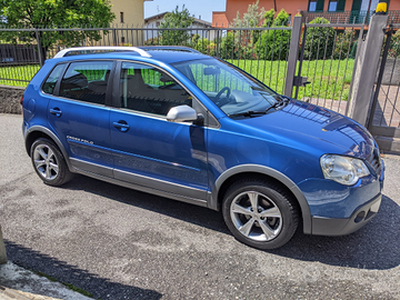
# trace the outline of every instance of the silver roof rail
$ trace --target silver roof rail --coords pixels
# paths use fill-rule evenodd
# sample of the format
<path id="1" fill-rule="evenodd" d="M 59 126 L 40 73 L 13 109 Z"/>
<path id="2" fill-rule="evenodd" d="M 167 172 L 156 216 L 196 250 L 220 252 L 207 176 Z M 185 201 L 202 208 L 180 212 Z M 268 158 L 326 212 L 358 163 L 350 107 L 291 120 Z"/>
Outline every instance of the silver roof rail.
<path id="1" fill-rule="evenodd" d="M 87 52 L 94 51 L 132 51 L 136 52 L 140 54 L 140 56 L 147 57 L 151 57 L 151 55 L 144 50 L 137 47 L 109 46 L 95 46 L 93 47 L 75 47 L 64 49 L 58 52 L 53 58 L 59 58 L 67 56 L 70 52 L 89 51 Z M 86 53 L 81 53 L 84 54 Z"/>
<path id="2" fill-rule="evenodd" d="M 184 46 L 141 46 L 138 48 L 140 48 L 144 50 L 162 50 L 169 51 L 167 50 L 181 51 L 195 53 L 202 53 L 192 48 Z"/>

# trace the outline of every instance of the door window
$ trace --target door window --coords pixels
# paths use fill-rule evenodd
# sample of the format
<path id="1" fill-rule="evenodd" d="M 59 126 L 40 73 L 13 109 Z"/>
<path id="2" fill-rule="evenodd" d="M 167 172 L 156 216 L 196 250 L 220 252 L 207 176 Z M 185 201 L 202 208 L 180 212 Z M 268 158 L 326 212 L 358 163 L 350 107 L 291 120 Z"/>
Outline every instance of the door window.
<path id="1" fill-rule="evenodd" d="M 102 61 L 91 61 L 89 62 L 79 62 L 71 63 L 61 82 L 59 95 L 63 97 L 79 100 L 92 103 L 105 104 L 107 85 L 112 66 L 112 62 Z"/>
<path id="2" fill-rule="evenodd" d="M 153 67 L 134 63 L 123 62 L 120 79 L 120 95 L 121 107 L 124 108 L 142 112 L 165 116 L 172 107 L 183 105 L 192 106 L 192 98 L 183 87 L 167 74 Z"/>

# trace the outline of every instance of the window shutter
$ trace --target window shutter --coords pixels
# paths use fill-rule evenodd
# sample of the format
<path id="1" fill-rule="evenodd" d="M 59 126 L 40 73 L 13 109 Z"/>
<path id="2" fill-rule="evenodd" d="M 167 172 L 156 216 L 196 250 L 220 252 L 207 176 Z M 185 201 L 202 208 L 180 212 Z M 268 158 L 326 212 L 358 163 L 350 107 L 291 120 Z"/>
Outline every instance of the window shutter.
<path id="1" fill-rule="evenodd" d="M 345 7 L 345 0 L 338 0 L 337 9 L 337 11 L 341 11 L 340 12 L 344 11 Z"/>
<path id="2" fill-rule="evenodd" d="M 317 3 L 316 11 L 318 12 L 322 12 L 324 8 L 324 0 L 318 0 Z"/>

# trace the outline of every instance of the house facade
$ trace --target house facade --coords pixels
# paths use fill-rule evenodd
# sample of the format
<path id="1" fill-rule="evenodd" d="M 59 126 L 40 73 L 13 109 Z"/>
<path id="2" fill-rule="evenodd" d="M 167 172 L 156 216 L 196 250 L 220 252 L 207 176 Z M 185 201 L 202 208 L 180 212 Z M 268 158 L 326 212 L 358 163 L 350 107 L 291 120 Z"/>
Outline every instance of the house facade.
<path id="1" fill-rule="evenodd" d="M 135 25 L 134 26 L 140 25 L 141 26 L 144 22 L 144 2 L 153 0 L 111 0 L 110 2 L 112 6 L 111 10 L 115 14 L 116 18 L 112 24 L 117 25 L 120 27 L 125 26 L 123 27 Z"/>
<path id="2" fill-rule="evenodd" d="M 367 11 L 373 12 L 379 2 L 387 2 L 389 14 L 397 17 L 400 13 L 400 0 L 259 0 L 259 8 L 264 7 L 265 10 L 273 9 L 278 12 L 283 8 L 290 15 L 291 19 L 297 14 L 301 14 L 303 18 L 309 21 L 316 17 L 322 17 L 343 23 L 360 23 L 371 14 Z M 256 0 L 226 0 L 226 11 L 222 12 L 213 12 L 212 26 L 217 27 L 228 27 L 232 22 L 239 11 L 241 18 L 247 10 L 249 5 L 256 2 Z"/>
<path id="3" fill-rule="evenodd" d="M 145 33 L 145 40 L 151 39 L 153 38 L 157 38 L 159 32 L 157 29 L 163 21 L 165 16 L 169 12 L 164 12 L 144 19 L 144 28 L 149 29 Z M 213 33 L 206 30 L 212 28 L 212 23 L 196 18 L 194 20 L 190 27 L 193 30 L 189 31 L 192 36 L 196 34 L 200 35 L 201 37 L 210 38 Z"/>

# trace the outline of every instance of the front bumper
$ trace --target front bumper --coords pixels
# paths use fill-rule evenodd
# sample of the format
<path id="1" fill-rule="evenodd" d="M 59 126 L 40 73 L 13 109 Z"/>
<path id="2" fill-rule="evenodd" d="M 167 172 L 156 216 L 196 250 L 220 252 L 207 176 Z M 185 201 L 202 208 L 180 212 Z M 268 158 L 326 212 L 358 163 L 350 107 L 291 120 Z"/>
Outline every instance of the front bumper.
<path id="1" fill-rule="evenodd" d="M 374 217 L 377 213 L 381 203 L 382 195 L 380 194 L 371 201 L 360 208 L 353 213 L 350 218 L 343 219 L 314 217 L 312 219 L 312 234 L 316 235 L 337 236 L 349 234 L 356 231 L 362 227 Z"/>
<path id="2" fill-rule="evenodd" d="M 344 186 L 334 182 L 326 180 L 308 180 L 299 185 L 299 186 L 306 198 L 309 205 L 311 216 L 311 231 L 306 233 L 316 235 L 337 236 L 349 234 L 359 229 L 365 225 L 375 216 L 379 209 L 381 202 L 385 168 L 382 160 L 382 166 L 380 174 L 371 174 L 371 176 L 362 178 L 356 185 L 349 187 Z"/>

